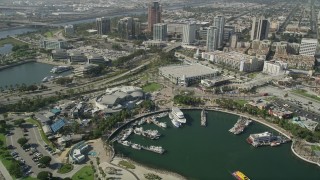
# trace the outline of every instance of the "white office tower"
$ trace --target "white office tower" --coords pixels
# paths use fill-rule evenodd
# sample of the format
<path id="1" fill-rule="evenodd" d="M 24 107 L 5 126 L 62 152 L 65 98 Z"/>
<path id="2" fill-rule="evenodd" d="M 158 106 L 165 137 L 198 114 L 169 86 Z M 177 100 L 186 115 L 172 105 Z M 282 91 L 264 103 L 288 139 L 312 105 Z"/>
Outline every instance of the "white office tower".
<path id="1" fill-rule="evenodd" d="M 214 25 L 217 28 L 218 32 L 218 40 L 217 45 L 218 45 L 217 49 L 218 48 L 222 47 L 223 43 L 224 36 L 224 32 L 225 20 L 224 16 L 219 16 L 221 15 L 214 17 L 213 27 Z"/>
<path id="2" fill-rule="evenodd" d="M 196 24 L 194 23 L 189 23 L 183 26 L 183 31 L 182 44 L 187 45 L 193 44 L 195 42 L 196 34 Z"/>
<path id="3" fill-rule="evenodd" d="M 301 41 L 300 49 L 299 53 L 300 55 L 309 56 L 313 56 L 315 55 L 318 44 L 318 43 L 317 39 L 315 39 L 303 38 Z"/>
<path id="4" fill-rule="evenodd" d="M 214 26 L 210 26 L 208 29 L 207 38 L 206 47 L 207 45 L 207 52 L 213 52 L 213 51 L 218 49 L 218 28 Z"/>
<path id="5" fill-rule="evenodd" d="M 237 34 L 233 34 L 231 37 L 231 43 L 230 47 L 232 48 L 236 48 L 237 46 L 238 39 L 238 35 Z"/>
<path id="6" fill-rule="evenodd" d="M 163 23 L 157 23 L 159 24 L 154 24 L 153 29 L 153 40 L 158 41 L 166 41 L 167 35 L 167 24 Z"/>

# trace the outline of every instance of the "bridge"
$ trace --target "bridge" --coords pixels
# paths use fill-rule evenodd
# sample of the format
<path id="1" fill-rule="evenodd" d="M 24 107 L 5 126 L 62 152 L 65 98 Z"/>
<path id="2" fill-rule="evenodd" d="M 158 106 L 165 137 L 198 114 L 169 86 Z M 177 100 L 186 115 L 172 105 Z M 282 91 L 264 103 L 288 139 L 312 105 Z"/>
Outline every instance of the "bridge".
<path id="1" fill-rule="evenodd" d="M 37 22 L 26 20 L 3 20 L 3 22 L 15 23 L 19 24 L 23 24 L 31 26 L 40 26 L 55 27 L 60 27 L 59 25 L 48 23 L 41 22 Z"/>
<path id="2" fill-rule="evenodd" d="M 163 51 L 168 52 L 169 52 L 175 49 L 180 47 L 181 45 L 182 44 L 178 42 L 176 43 L 175 43 L 164 48 Z"/>

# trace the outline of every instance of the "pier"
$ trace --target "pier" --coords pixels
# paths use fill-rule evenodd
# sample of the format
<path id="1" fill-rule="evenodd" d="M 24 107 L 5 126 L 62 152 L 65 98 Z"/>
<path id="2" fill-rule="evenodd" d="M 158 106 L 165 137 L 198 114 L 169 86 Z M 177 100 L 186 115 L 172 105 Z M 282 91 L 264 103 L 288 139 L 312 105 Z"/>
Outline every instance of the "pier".
<path id="1" fill-rule="evenodd" d="M 201 113 L 201 126 L 206 126 L 207 121 L 206 112 L 204 108 Z"/>
<path id="2" fill-rule="evenodd" d="M 235 124 L 229 131 L 230 132 L 236 135 L 237 135 L 243 132 L 245 128 L 251 124 L 252 122 L 253 121 L 247 118 L 242 117 L 244 116 L 240 116 L 238 120 Z"/>

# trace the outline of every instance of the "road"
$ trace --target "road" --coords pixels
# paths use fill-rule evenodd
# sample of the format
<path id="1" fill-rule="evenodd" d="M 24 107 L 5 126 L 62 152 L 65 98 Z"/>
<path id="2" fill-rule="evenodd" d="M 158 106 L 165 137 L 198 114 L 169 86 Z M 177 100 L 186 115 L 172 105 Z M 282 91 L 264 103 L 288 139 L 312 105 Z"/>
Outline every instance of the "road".
<path id="1" fill-rule="evenodd" d="M 291 17 L 295 14 L 297 9 L 300 7 L 300 3 L 298 3 L 292 10 L 289 14 L 286 19 L 280 26 L 277 32 L 278 33 L 285 31 L 286 28 L 291 19 Z"/>

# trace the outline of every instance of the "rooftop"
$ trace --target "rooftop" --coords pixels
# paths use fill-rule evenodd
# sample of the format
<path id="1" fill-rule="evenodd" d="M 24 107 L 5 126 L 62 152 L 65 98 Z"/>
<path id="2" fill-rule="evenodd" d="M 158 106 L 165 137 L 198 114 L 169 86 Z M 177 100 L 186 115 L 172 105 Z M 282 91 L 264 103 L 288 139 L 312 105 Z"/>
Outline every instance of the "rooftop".
<path id="1" fill-rule="evenodd" d="M 162 71 L 163 74 L 170 74 L 171 76 L 178 77 L 184 77 L 182 76 L 188 77 L 201 76 L 213 73 L 217 73 L 218 71 L 202 65 L 198 64 L 192 64 L 190 65 L 175 65 L 163 67 L 160 67 L 159 70 Z"/>

